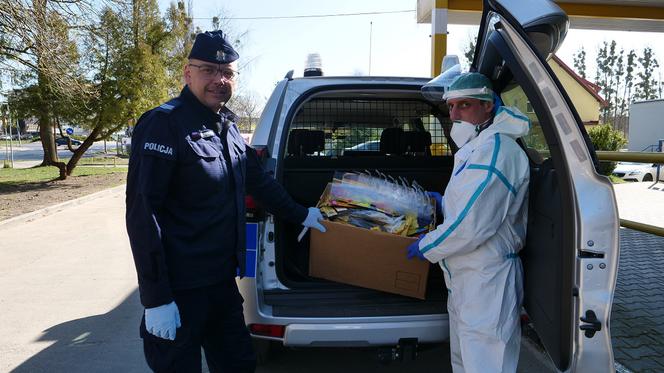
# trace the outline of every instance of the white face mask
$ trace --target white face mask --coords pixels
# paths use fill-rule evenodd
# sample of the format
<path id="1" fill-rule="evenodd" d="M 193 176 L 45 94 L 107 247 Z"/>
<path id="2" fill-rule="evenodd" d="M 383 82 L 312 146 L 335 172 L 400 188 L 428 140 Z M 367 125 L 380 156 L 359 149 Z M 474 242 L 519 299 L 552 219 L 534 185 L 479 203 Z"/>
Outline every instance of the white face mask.
<path id="1" fill-rule="evenodd" d="M 460 148 L 477 136 L 477 132 L 476 127 L 478 126 L 468 122 L 458 120 L 460 121 L 454 121 L 451 130 L 450 135 L 457 146 Z"/>

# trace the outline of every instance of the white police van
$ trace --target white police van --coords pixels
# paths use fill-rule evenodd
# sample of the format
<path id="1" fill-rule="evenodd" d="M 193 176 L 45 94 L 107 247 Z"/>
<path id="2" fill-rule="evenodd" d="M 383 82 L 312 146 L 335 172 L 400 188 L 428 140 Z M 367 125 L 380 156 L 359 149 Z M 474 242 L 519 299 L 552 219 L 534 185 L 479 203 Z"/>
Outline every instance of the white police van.
<path id="1" fill-rule="evenodd" d="M 519 141 L 531 160 L 531 178 L 527 243 L 521 254 L 525 272 L 525 309 L 554 365 L 561 371 L 606 372 L 614 371 L 609 319 L 617 272 L 619 223 L 613 189 L 607 178 L 596 174 L 597 159 L 572 102 L 545 61 L 562 43 L 568 28 L 568 18 L 555 3 L 545 0 L 486 0 L 472 69 L 489 76 L 505 104 L 519 107 L 533 121 L 530 134 Z M 336 170 L 375 170 L 416 181 L 427 189 L 443 191 L 451 175 L 454 147 L 448 135 L 451 124 L 446 106 L 426 101 L 419 90 L 429 79 L 386 77 L 311 77 L 292 79 L 292 72 L 277 85 L 264 110 L 252 140 L 270 170 L 296 200 L 306 206 L 314 205 Z M 250 276 L 239 281 L 248 327 L 262 349 L 274 343 L 289 346 L 391 346 L 444 341 L 449 337 L 445 286 L 440 268 L 432 264 L 425 301 L 316 279 L 308 275 L 308 237 L 298 243 L 297 237 L 301 227 L 276 219 L 248 200 L 250 216 L 247 223 Z M 355 145 L 378 141 L 379 148 L 357 150 Z M 389 144 L 406 144 L 398 149 Z"/>

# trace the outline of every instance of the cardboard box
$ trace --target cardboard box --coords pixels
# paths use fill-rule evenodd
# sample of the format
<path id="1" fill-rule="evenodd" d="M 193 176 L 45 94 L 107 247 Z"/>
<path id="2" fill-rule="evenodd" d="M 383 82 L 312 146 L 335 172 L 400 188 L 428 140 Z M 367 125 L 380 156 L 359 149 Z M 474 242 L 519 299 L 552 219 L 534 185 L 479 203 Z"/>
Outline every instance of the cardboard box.
<path id="1" fill-rule="evenodd" d="M 416 258 L 408 260 L 406 248 L 418 238 L 400 236 L 382 232 L 373 231 L 336 222 L 324 221 L 323 225 L 327 228 L 327 233 L 321 233 L 316 229 L 311 229 L 309 271 L 311 276 L 329 280 L 403 295 L 421 299 L 425 299 L 426 288 L 430 263 Z"/>

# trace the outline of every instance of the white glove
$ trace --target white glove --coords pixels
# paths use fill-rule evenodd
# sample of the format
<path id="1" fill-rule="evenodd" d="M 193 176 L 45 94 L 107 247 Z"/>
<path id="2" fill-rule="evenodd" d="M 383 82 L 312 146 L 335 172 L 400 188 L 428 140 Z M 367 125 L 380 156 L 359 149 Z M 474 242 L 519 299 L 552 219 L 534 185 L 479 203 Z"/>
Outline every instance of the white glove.
<path id="1" fill-rule="evenodd" d="M 314 228 L 322 232 L 326 232 L 326 228 L 320 223 L 323 219 L 323 217 L 319 209 L 314 207 L 308 207 L 308 214 L 305 220 L 302 225 L 309 228 Z"/>
<path id="2" fill-rule="evenodd" d="M 176 335 L 176 328 L 181 326 L 179 311 L 175 302 L 174 301 L 168 304 L 156 307 L 145 309 L 145 322 L 146 330 L 151 334 L 157 337 L 165 339 L 174 340 Z"/>

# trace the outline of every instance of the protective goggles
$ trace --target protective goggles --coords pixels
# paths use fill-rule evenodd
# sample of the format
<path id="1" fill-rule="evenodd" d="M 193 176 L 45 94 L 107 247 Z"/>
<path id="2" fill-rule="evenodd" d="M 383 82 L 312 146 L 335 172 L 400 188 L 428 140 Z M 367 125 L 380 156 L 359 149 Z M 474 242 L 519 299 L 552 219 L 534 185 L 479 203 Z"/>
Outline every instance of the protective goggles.
<path id="1" fill-rule="evenodd" d="M 487 87 L 482 87 L 480 88 L 473 88 L 453 90 L 452 91 L 448 90 L 443 93 L 442 99 L 446 100 L 458 98 L 472 98 L 487 101 L 494 102 L 494 94 L 492 90 Z"/>

